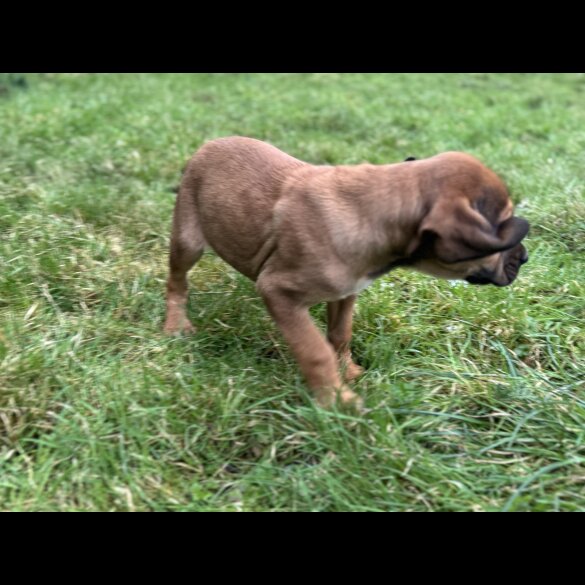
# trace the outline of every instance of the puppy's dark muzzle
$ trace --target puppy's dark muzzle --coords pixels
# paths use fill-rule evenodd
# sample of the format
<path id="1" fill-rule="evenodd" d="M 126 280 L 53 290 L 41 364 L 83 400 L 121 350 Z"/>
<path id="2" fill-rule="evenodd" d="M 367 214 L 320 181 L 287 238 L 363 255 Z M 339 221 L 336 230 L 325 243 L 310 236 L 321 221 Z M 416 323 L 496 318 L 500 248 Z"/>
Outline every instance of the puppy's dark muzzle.
<path id="1" fill-rule="evenodd" d="M 473 275 L 468 276 L 465 280 L 471 284 L 480 285 L 492 284 L 499 287 L 511 285 L 518 276 L 520 267 L 528 262 L 529 256 L 524 246 L 520 244 L 518 247 L 506 253 L 504 261 L 503 274 L 505 275 L 505 279 L 500 276 L 499 278 L 489 271 L 485 270 L 481 270 Z"/>
<path id="2" fill-rule="evenodd" d="M 465 279 L 468 283 L 476 285 L 496 284 L 492 279 L 487 276 L 482 276 L 480 272 L 478 275 L 473 275 L 466 278 Z"/>

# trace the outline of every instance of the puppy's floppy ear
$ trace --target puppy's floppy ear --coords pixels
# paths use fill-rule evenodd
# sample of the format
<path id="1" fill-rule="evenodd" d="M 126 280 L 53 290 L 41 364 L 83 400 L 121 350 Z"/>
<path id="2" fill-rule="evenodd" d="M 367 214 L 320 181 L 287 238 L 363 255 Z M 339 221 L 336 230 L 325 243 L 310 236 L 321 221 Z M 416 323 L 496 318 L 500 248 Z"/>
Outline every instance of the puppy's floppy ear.
<path id="1" fill-rule="evenodd" d="M 432 242 L 432 253 L 437 259 L 447 263 L 452 263 L 475 259 L 506 250 L 514 247 L 525 237 L 529 230 L 529 225 L 526 220 L 516 217 L 511 217 L 495 227 L 482 215 L 472 207 L 467 197 L 459 197 L 441 201 L 436 204 L 420 225 L 417 242 Z"/>

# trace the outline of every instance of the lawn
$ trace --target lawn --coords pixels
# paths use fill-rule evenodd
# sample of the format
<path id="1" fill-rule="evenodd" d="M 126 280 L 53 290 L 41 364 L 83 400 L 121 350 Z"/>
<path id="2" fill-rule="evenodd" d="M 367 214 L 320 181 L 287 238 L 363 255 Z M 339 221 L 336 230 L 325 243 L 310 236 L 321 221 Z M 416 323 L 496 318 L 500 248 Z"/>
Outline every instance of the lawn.
<path id="1" fill-rule="evenodd" d="M 54 74 L 17 76 L 0 73 L 0 510 L 375 511 L 585 511 L 585 74 L 198 74 Z M 167 338 L 162 335 L 167 255 L 175 188 L 185 161 L 205 140 L 236 134 L 263 139 L 299 158 L 318 164 L 386 163 L 458 149 L 475 155 L 506 179 L 519 212 L 533 224 L 526 243 L 531 259 L 510 288 L 476 287 L 399 270 L 381 278 L 360 295 L 354 322 L 354 356 L 368 371 L 354 386 L 368 407 L 362 416 L 315 408 L 296 365 L 250 282 L 209 252 L 192 272 L 189 314 L 199 331 L 194 337 Z M 313 308 L 314 319 L 324 326 L 324 306 Z"/>

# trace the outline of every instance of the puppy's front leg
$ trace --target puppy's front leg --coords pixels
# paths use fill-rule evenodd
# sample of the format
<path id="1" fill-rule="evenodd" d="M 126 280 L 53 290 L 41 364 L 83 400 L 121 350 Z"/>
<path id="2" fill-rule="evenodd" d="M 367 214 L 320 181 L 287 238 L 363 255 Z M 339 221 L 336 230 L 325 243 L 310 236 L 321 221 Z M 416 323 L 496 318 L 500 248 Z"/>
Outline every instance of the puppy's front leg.
<path id="1" fill-rule="evenodd" d="M 356 295 L 352 295 L 338 301 L 327 302 L 328 332 L 327 336 L 329 341 L 338 355 L 344 379 L 350 381 L 360 376 L 365 370 L 353 362 L 350 349 L 349 347 L 352 335 L 352 327 L 353 311 L 356 299 Z"/>
<path id="2" fill-rule="evenodd" d="M 308 307 L 304 306 L 281 290 L 259 286 L 260 291 L 270 313 L 280 329 L 299 365 L 308 385 L 312 389 L 319 404 L 326 407 L 333 405 L 338 397 L 342 403 L 361 408 L 361 399 L 354 392 L 342 384 L 338 370 L 337 359 L 332 347 L 326 340 L 310 318 Z"/>

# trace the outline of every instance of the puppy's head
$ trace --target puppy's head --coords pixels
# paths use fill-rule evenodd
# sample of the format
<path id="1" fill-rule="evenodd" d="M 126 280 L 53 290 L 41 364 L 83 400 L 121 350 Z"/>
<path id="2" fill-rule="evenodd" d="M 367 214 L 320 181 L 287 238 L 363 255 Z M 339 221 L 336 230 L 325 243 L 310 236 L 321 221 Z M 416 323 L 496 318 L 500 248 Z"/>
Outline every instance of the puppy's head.
<path id="1" fill-rule="evenodd" d="M 529 230 L 529 223 L 524 219 L 513 216 L 513 208 L 506 186 L 494 173 L 471 156 L 460 153 L 446 153 L 427 160 L 428 168 L 421 167 L 422 178 L 420 183 L 426 197 L 427 209 L 408 251 L 412 268 L 438 277 L 450 279 L 462 279 L 472 284 L 492 284 L 506 287 L 516 279 L 520 266 L 528 260 L 528 254 L 521 242 Z"/>

